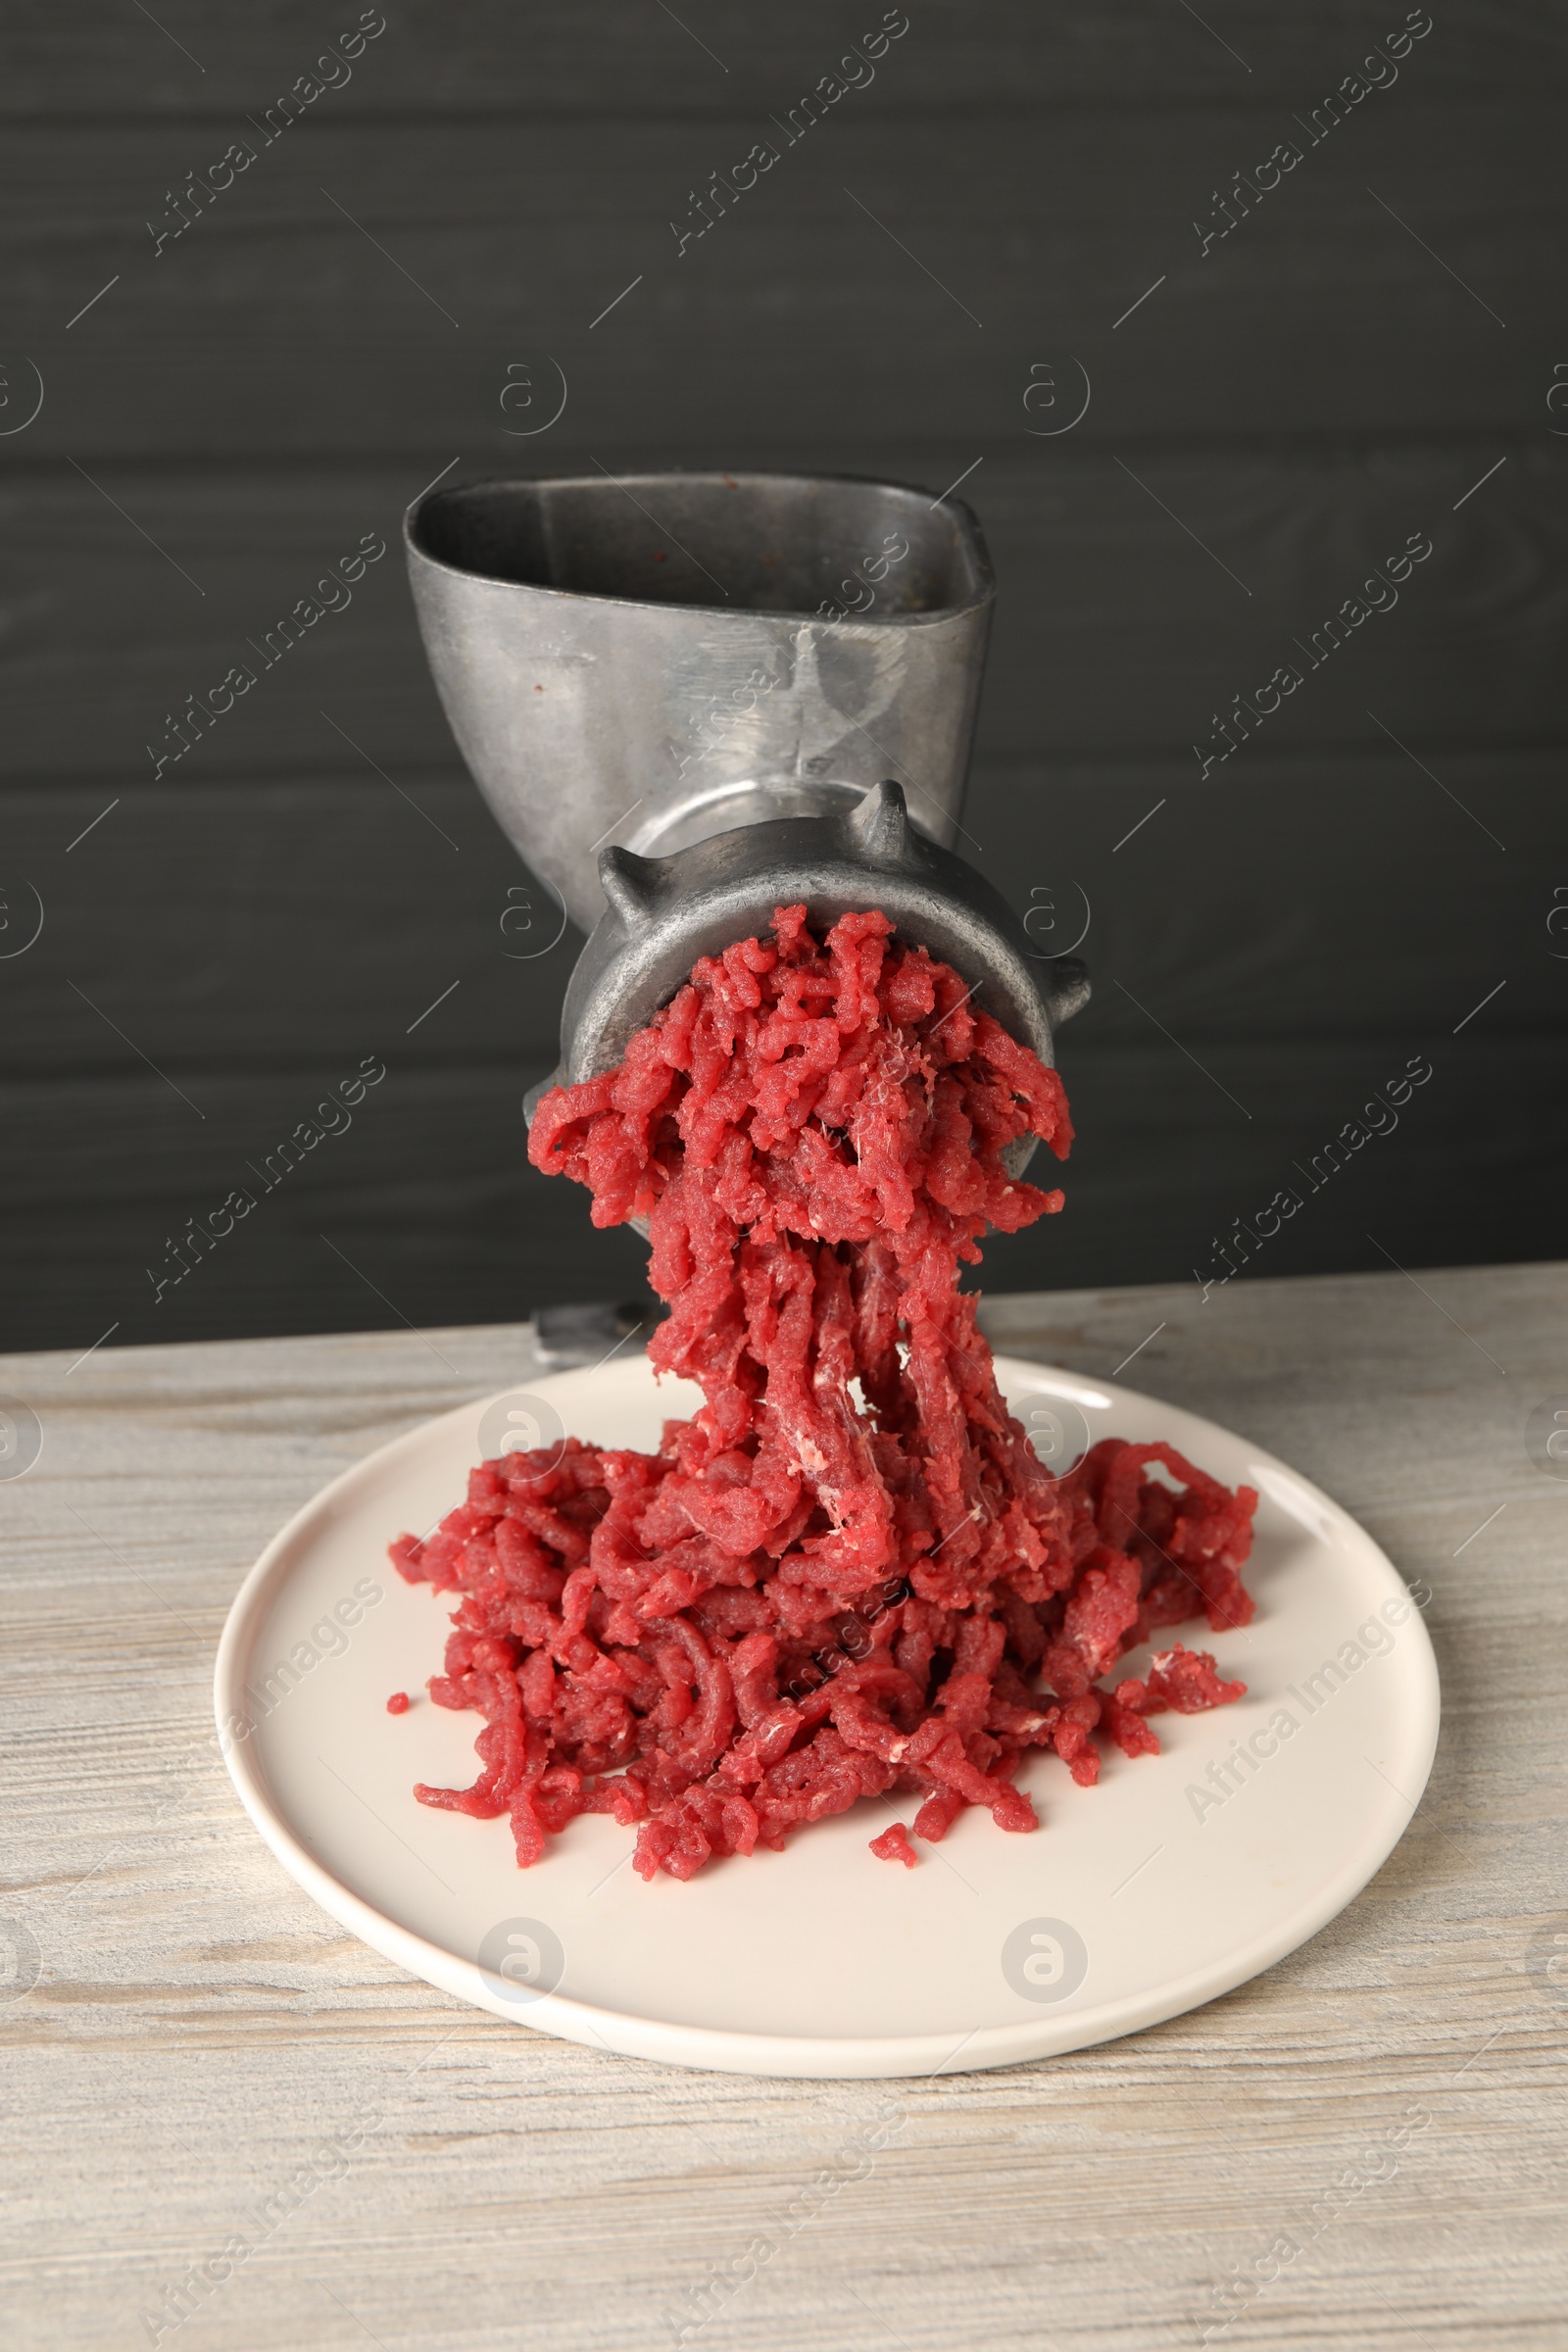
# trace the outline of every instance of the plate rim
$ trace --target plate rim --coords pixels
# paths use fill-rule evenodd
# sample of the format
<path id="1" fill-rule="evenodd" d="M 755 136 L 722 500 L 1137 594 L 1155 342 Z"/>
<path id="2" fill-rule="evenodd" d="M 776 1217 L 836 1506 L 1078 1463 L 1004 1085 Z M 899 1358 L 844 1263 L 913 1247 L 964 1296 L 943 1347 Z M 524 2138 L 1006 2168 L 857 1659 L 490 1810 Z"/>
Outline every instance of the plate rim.
<path id="1" fill-rule="evenodd" d="M 468 1419 L 518 1389 L 514 1384 L 426 1418 L 345 1468 L 302 1504 L 272 1536 L 243 1579 L 227 1611 L 214 1665 L 214 1703 L 220 1749 L 246 1813 L 278 1862 L 318 1905 L 368 1946 L 420 1980 L 509 2024 L 586 2046 L 695 2070 L 811 2080 L 930 2079 L 963 2056 L 962 2072 L 990 2070 L 1059 2055 L 1140 2032 L 1226 1995 L 1311 1940 L 1362 1891 L 1401 1841 L 1426 1792 L 1441 1726 L 1441 1682 L 1430 1637 L 1418 1607 L 1412 1605 L 1411 1718 L 1424 1753 L 1416 1797 L 1407 1821 L 1386 1841 L 1382 1831 L 1353 1846 L 1337 1871 L 1297 1911 L 1226 1957 L 1143 1993 L 1122 1995 L 1066 2017 L 978 2028 L 950 2048 L 951 2034 L 786 2035 L 652 2019 L 551 1992 L 519 2009 L 491 1990 L 480 1968 L 395 1921 L 338 1878 L 316 1856 L 270 1788 L 257 1749 L 225 1729 L 230 1716 L 244 1714 L 245 1674 L 267 1606 L 283 1584 L 301 1544 L 363 1487 L 374 1487 L 389 1461 L 418 1449 L 437 1429 Z M 996 1354 L 998 1384 L 1005 1394 L 1028 1379 L 1047 1392 L 1102 1391 L 1114 1401 L 1180 1413 L 1197 1426 L 1248 1450 L 1251 1463 L 1283 1473 L 1365 1548 L 1401 1596 L 1410 1590 L 1375 1538 L 1317 1483 L 1248 1438 L 1166 1398 L 1027 1358 Z M 530 1393 L 570 1381 L 594 1367 L 529 1375 Z"/>

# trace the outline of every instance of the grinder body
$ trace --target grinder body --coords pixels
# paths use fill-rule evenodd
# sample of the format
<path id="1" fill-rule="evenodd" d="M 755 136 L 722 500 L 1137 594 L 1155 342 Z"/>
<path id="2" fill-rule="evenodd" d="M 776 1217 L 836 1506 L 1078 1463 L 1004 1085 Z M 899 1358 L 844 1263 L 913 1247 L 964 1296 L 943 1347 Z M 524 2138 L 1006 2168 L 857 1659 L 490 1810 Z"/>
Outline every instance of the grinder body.
<path id="1" fill-rule="evenodd" d="M 488 482 L 430 492 L 408 513 L 405 540 L 420 628 L 442 702 L 467 764 L 511 841 L 589 937 L 566 990 L 557 1082 L 574 1083 L 615 1066 L 631 1037 L 683 984 L 696 958 L 767 929 L 777 905 L 803 903 L 818 924 L 852 908 L 880 906 L 901 937 L 954 965 L 984 1008 L 1050 1064 L 1054 1029 L 1088 999 L 1088 980 L 1076 958 L 1042 959 L 1002 896 L 956 850 L 995 588 L 983 538 L 967 506 L 903 486 L 835 477 L 714 473 Z M 1022 1138 L 1008 1157 L 1019 1174 L 1035 1140 Z"/>

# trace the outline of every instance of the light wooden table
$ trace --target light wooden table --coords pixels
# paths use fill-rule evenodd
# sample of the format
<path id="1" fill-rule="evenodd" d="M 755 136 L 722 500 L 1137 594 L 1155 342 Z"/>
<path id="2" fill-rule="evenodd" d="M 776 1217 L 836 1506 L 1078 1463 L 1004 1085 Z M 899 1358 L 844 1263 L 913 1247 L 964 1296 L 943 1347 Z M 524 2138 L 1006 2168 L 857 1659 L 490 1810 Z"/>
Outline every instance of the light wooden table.
<path id="1" fill-rule="evenodd" d="M 366 2346 L 419 2352 L 686 2345 L 1069 2352 L 1200 2344 L 1556 2351 L 1568 2340 L 1562 2118 L 1568 1997 L 1568 1869 L 1562 1755 L 1568 1487 L 1534 1467 L 1524 1442 L 1530 1409 L 1568 1389 L 1568 1266 L 1236 1284 L 994 1299 L 985 1312 L 997 1344 L 1102 1378 L 1156 1327 L 1127 1377 L 1248 1433 L 1326 1486 L 1434 1595 L 1427 1611 L 1445 1681 L 1445 1727 L 1430 1789 L 1402 1843 L 1367 1892 L 1307 1947 L 1222 2001 L 1131 2039 L 1011 2071 L 880 2084 L 804 2084 L 674 2072 L 534 2037 L 407 1979 L 318 1912 L 262 1846 L 210 1745 L 212 1652 L 240 1574 L 281 1520 L 344 1465 L 422 1418 L 535 1368 L 525 1331 L 414 1332 L 0 1359 L 0 1389 L 29 1402 L 44 1429 L 37 1466 L 0 1486 L 6 1619 L 3 1885 L 8 2201 L 4 2346 L 130 2348 L 194 2265 L 217 2272 L 161 2342 L 190 2352 Z M 696 2324 L 713 2265 L 731 2281 Z M 1239 2269 L 1252 2288 L 1217 2301 Z"/>

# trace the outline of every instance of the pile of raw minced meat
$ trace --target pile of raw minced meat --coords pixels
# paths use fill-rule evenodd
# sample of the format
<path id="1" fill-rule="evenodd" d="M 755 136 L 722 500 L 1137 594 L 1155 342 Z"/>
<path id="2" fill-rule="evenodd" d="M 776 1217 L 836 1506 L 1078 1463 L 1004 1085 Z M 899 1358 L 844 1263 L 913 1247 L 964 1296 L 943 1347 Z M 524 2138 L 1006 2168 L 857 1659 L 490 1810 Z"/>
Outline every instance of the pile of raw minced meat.
<path id="1" fill-rule="evenodd" d="M 461 1594 L 433 1700 L 484 1717 L 470 1789 L 416 1788 L 421 1801 L 485 1818 L 509 1814 L 522 1866 L 579 1812 L 607 1812 L 637 1833 L 636 1869 L 688 1879 L 713 1855 L 746 1854 L 867 1797 L 908 1793 L 915 1838 L 939 1840 L 964 1806 L 986 1806 L 1002 1830 L 1034 1830 L 1038 1817 L 1014 1778 L 1031 1748 L 1053 1749 L 1081 1785 L 1096 1780 L 1101 1734 L 1131 1757 L 1158 1750 L 1150 1716 L 1208 1708 L 1240 1694 L 1206 1653 L 1167 1648 L 1141 1679 L 1113 1680 L 1116 1660 L 1165 1628 L 1201 1615 L 1214 1630 L 1246 1625 L 1253 1607 L 1241 1583 L 1257 1496 L 1226 1490 L 1165 1446 L 1102 1441 L 1064 1477 L 1052 1479 L 998 1393 L 991 1351 L 956 1282 L 988 1227 L 1012 1233 L 1062 1201 L 1005 1173 L 1004 1148 L 1029 1130 L 1064 1158 L 1072 1132 L 1061 1081 L 980 1008 L 955 970 L 895 940 L 880 911 L 847 913 L 819 940 L 799 906 L 776 910 L 772 932 L 704 960 L 612 1073 L 545 1097 L 531 1126 L 532 1162 L 589 1187 L 596 1226 L 648 1219 L 652 1284 L 671 1308 L 648 1348 L 655 1368 L 698 1382 L 706 1403 L 691 1420 L 667 1422 L 657 1455 L 567 1441 L 564 1453 L 509 1453 L 470 1472 L 467 1497 L 423 1544 L 406 1536 L 392 1549 L 403 1575 Z M 871 1841 L 882 1858 L 916 1861 L 906 1823 Z"/>

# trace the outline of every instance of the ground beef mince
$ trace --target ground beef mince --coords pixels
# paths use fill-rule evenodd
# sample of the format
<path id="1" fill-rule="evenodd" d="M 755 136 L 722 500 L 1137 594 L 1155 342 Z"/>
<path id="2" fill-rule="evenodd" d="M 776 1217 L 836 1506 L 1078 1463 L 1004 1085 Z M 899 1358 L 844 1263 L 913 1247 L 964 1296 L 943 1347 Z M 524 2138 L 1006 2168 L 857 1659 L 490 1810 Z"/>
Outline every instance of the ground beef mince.
<path id="1" fill-rule="evenodd" d="M 544 1098 L 530 1132 L 533 1164 L 588 1186 L 597 1226 L 648 1219 L 652 1283 L 671 1308 L 648 1347 L 655 1368 L 696 1381 L 706 1401 L 650 1454 L 567 1441 L 564 1451 L 506 1454 L 471 1471 L 467 1498 L 425 1543 L 403 1537 L 391 1554 L 404 1577 L 461 1594 L 434 1701 L 482 1715 L 479 1779 L 466 1790 L 418 1787 L 420 1801 L 486 1819 L 508 1813 L 523 1866 L 579 1812 L 603 1812 L 637 1830 L 636 1869 L 687 1879 L 715 1855 L 748 1854 L 866 1796 L 911 1795 L 914 1838 L 934 1841 L 972 1804 L 1008 1832 L 1039 1826 L 1015 1776 L 1031 1748 L 1053 1749 L 1081 1786 L 1096 1780 L 1102 1735 L 1131 1757 L 1158 1750 L 1151 1716 L 1216 1706 L 1241 1694 L 1204 1652 L 1160 1650 L 1141 1679 L 1110 1680 L 1117 1660 L 1163 1629 L 1200 1615 L 1214 1631 L 1246 1625 L 1253 1606 L 1241 1582 L 1257 1495 L 1228 1491 L 1166 1446 L 1102 1441 L 1065 1477 L 1052 1478 L 998 1394 L 991 1351 L 956 1282 L 988 1227 L 1017 1232 L 1063 1201 L 1006 1173 L 1005 1148 L 1029 1132 L 1065 1158 L 1072 1133 L 1061 1081 L 984 1011 L 955 970 L 894 938 L 880 911 L 847 913 L 819 940 L 799 906 L 777 910 L 772 931 L 705 960 L 611 1073 Z M 873 1840 L 878 1857 L 911 1863 L 916 1851 L 903 1823 Z"/>

